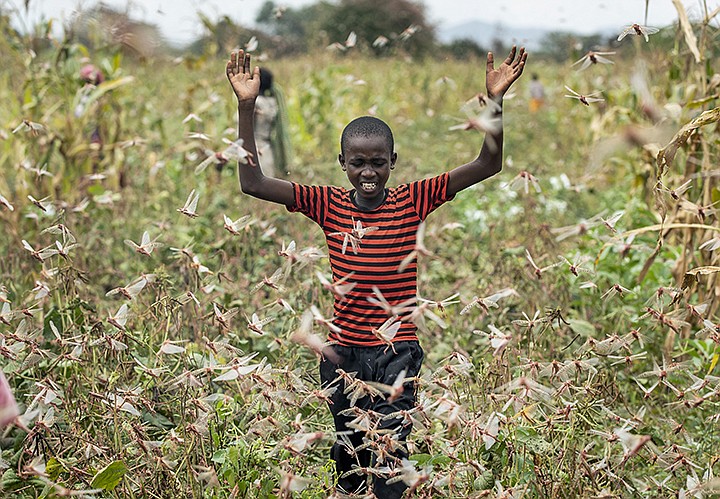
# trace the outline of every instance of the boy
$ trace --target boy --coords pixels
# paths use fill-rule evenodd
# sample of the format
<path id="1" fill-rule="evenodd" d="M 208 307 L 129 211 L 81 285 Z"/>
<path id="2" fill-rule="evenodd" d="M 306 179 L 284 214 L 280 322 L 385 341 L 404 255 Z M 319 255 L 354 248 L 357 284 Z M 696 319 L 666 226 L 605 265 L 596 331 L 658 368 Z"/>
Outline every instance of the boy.
<path id="1" fill-rule="evenodd" d="M 392 470 L 401 466 L 401 459 L 408 456 L 405 442 L 413 424 L 406 418 L 382 417 L 414 408 L 415 389 L 412 381 L 404 382 L 387 396 L 369 395 L 362 389 L 379 384 L 391 386 L 401 374 L 408 381 L 418 374 L 424 356 L 416 335 L 416 325 L 408 318 L 415 305 L 417 290 L 415 257 L 408 266 L 403 261 L 415 248 L 417 228 L 428 214 L 462 190 L 498 173 L 502 166 L 502 125 L 488 132 L 478 157 L 470 162 L 438 176 L 389 189 L 385 187 L 397 160 L 392 133 L 385 123 L 373 116 L 354 119 L 342 132 L 339 162 L 352 186 L 352 190 L 329 186 L 306 186 L 262 175 L 254 139 L 253 113 L 260 86 L 260 71 L 257 66 L 251 72 L 250 55 L 232 52 L 225 71 L 238 100 L 239 138 L 250 155 L 251 162 L 238 164 L 242 192 L 258 198 L 285 205 L 289 211 L 299 211 L 319 224 L 325 233 L 334 282 L 346 278 L 356 286 L 345 295 L 335 295 L 334 324 L 341 330 L 328 335 L 336 355 L 321 359 L 320 372 L 323 387 L 338 385 L 329 404 L 340 440 L 330 450 L 339 474 L 337 490 L 342 493 L 367 493 L 366 473 L 372 467 Z M 505 61 L 495 70 L 492 52 L 487 55 L 486 82 L 488 96 L 495 102 L 495 117 L 501 117 L 503 95 L 523 71 L 527 57 L 525 50 L 513 48 Z M 375 473 L 371 491 L 381 499 L 400 498 L 407 487 L 402 481 L 388 479 L 389 473 Z"/>

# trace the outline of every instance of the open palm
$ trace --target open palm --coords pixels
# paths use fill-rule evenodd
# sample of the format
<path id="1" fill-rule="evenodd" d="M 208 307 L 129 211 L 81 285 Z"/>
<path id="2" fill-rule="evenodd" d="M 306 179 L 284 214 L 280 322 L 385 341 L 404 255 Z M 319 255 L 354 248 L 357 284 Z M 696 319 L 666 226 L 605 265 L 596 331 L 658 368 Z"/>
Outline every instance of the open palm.
<path id="1" fill-rule="evenodd" d="M 502 98 L 514 81 L 518 79 L 522 73 L 524 68 L 527 55 L 524 48 L 517 51 L 516 46 L 513 46 L 508 56 L 496 70 L 494 67 L 494 58 L 492 52 L 489 52 L 487 57 L 486 78 L 486 86 L 488 95 L 492 98 L 497 97 Z"/>
<path id="2" fill-rule="evenodd" d="M 238 99 L 239 103 L 254 101 L 259 94 L 260 82 L 260 72 L 257 65 L 251 73 L 250 66 L 250 55 L 245 53 L 241 49 L 238 53 L 232 52 L 230 59 L 226 66 L 226 74 Z"/>

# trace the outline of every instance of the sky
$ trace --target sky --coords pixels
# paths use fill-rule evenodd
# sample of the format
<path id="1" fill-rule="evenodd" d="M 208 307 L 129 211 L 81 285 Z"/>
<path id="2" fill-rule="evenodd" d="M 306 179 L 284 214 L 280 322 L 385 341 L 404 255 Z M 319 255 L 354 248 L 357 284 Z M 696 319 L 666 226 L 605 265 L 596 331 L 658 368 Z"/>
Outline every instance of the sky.
<path id="1" fill-rule="evenodd" d="M 644 24 L 646 0 L 424 0 L 428 21 L 440 27 L 448 28 L 470 20 L 478 20 L 506 26 L 533 27 L 589 34 L 615 27 L 620 31 L 627 25 L 634 23 Z M 266 0 L 140 0 L 136 1 L 104 0 L 105 4 L 121 10 L 128 9 L 133 18 L 156 24 L 168 41 L 179 45 L 197 38 L 202 32 L 197 13 L 202 12 L 214 20 L 226 14 L 237 23 L 247 26 L 252 26 L 257 13 Z M 24 11 L 24 0 L 0 0 L 4 8 L 12 8 L 22 13 L 17 17 L 21 23 L 30 26 L 42 18 L 69 19 L 78 7 L 88 8 L 96 4 L 97 0 L 29 0 L 29 12 Z M 649 0 L 647 25 L 661 27 L 672 23 L 678 18 L 672 0 Z M 681 0 L 691 18 L 700 16 L 702 0 Z M 275 4 L 295 8 L 313 3 L 313 0 L 275 0 Z M 705 0 L 710 11 L 720 4 L 720 0 Z"/>

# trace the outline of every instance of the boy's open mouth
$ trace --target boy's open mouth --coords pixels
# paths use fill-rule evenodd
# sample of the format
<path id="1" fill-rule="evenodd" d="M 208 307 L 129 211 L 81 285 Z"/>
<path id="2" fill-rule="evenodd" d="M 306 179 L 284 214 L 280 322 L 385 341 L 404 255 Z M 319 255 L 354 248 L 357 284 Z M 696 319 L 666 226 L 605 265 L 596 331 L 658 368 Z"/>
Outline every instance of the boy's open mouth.
<path id="1" fill-rule="evenodd" d="M 377 182 L 361 182 L 360 185 L 363 191 L 368 192 L 370 192 L 374 190 L 377 186 Z"/>

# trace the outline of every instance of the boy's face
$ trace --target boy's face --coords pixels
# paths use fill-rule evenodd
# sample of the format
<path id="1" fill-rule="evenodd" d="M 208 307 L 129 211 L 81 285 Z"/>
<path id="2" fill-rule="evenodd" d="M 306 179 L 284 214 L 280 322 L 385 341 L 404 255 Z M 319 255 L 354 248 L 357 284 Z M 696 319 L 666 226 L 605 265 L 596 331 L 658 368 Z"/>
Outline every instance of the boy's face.
<path id="1" fill-rule="evenodd" d="M 347 138 L 344 153 L 339 154 L 338 159 L 342 167 L 346 170 L 348 179 L 356 191 L 356 202 L 362 206 L 377 206 L 377 201 L 383 199 L 385 186 L 398 155 L 391 150 L 384 136 L 356 136 Z"/>

